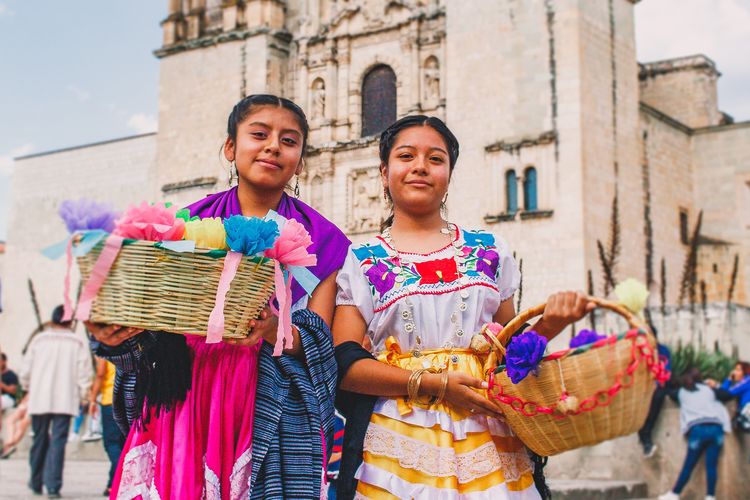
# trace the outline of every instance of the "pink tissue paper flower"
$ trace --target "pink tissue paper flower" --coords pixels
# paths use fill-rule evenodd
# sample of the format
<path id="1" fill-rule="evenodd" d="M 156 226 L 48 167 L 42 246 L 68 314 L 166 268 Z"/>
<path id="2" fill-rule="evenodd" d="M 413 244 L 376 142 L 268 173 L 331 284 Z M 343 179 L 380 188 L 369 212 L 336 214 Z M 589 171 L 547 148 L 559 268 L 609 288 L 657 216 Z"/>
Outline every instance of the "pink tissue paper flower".
<path id="1" fill-rule="evenodd" d="M 185 220 L 176 217 L 177 207 L 168 207 L 163 203 L 150 204 L 143 202 L 140 206 L 133 205 L 117 220 L 114 234 L 127 238 L 154 241 L 173 241 L 182 239 L 185 231 Z"/>

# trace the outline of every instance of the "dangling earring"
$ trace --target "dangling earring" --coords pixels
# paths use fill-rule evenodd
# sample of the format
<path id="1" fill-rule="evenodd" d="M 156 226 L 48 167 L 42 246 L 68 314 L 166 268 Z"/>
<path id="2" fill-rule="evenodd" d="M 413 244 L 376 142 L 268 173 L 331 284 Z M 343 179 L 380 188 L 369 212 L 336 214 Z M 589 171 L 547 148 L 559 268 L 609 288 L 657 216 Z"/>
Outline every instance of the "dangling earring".
<path id="1" fill-rule="evenodd" d="M 234 180 L 237 179 L 238 181 L 238 174 L 235 160 L 230 161 L 230 171 L 229 186 L 232 187 L 234 183 Z"/>
<path id="2" fill-rule="evenodd" d="M 388 196 L 388 192 L 387 187 L 384 186 L 383 191 L 383 198 L 386 204 L 387 204 L 389 200 Z"/>
<path id="3" fill-rule="evenodd" d="M 299 176 L 297 176 L 293 192 L 295 198 L 299 198 L 300 191 L 299 184 Z"/>

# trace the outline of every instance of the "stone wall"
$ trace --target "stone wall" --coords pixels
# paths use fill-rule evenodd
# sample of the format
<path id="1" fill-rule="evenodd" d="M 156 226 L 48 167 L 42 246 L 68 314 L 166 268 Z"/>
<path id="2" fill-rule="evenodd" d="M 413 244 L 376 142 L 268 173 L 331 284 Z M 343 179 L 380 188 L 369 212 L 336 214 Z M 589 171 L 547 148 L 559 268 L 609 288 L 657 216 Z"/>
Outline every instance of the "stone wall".
<path id="1" fill-rule="evenodd" d="M 114 208 L 122 210 L 130 203 L 144 199 L 143 193 L 148 191 L 148 178 L 154 167 L 157 139 L 156 134 L 148 134 L 98 144 L 20 158 L 15 161 L 12 182 L 12 197 L 5 261 L 0 271 L 3 285 L 3 312 L 0 316 L 0 344 L 11 360 L 11 366 L 17 367 L 20 362 L 20 351 L 36 324 L 28 290 L 27 279 L 31 279 L 34 283 L 43 322 L 49 320 L 53 308 L 62 302 L 65 267 L 64 260 L 51 261 L 39 253 L 42 249 L 67 237 L 65 226 L 57 214 L 61 201 L 68 199 L 87 198 L 111 203 Z M 78 282 L 74 269 L 72 284 Z"/>
<path id="2" fill-rule="evenodd" d="M 698 130 L 693 137 L 693 160 L 695 164 L 694 178 L 696 202 L 704 211 L 704 220 L 702 233 L 711 239 L 721 241 L 704 245 L 705 253 L 701 260 L 702 268 L 701 276 L 707 283 L 708 300 L 727 300 L 735 256 L 739 256 L 738 276 L 732 300 L 746 305 L 750 299 L 750 121 L 736 124 Z"/>
<path id="3" fill-rule="evenodd" d="M 698 128 L 717 125 L 721 122 L 722 116 L 718 109 L 717 79 L 720 75 L 713 61 L 704 55 L 695 55 L 686 57 L 641 64 L 639 73 L 641 100 L 649 105 L 654 107 L 692 128 Z"/>

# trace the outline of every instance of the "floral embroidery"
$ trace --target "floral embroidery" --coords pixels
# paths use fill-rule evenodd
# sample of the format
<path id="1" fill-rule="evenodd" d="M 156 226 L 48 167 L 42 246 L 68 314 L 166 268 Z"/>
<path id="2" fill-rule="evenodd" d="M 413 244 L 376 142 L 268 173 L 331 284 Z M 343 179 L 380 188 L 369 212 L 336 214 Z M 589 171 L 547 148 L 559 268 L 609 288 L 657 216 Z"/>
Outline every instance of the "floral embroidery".
<path id="1" fill-rule="evenodd" d="M 389 266 L 387 260 L 380 260 L 382 261 L 377 261 L 364 273 L 369 279 L 369 281 L 381 295 L 384 295 L 394 287 L 396 275 L 392 270 L 393 266 Z"/>
<path id="2" fill-rule="evenodd" d="M 473 231 L 464 230 L 463 234 L 465 243 L 470 246 L 495 246 L 495 240 L 493 235 L 488 233 L 483 232 Z"/>
<path id="3" fill-rule="evenodd" d="M 426 284 L 449 283 L 458 280 L 458 272 L 455 261 L 455 259 L 439 259 L 413 264 L 421 277 L 420 284 Z"/>
<path id="4" fill-rule="evenodd" d="M 476 252 L 476 264 L 475 268 L 477 272 L 483 273 L 493 280 L 495 279 L 499 263 L 499 255 L 495 250 L 482 248 L 478 248 Z"/>
<path id="5" fill-rule="evenodd" d="M 453 258 L 443 258 L 405 264 L 401 263 L 404 267 L 399 267 L 399 260 L 389 254 L 382 241 L 377 240 L 352 248 L 368 281 L 373 296 L 381 305 L 389 303 L 408 294 L 417 292 L 412 285 L 420 287 L 420 291 L 428 293 L 447 293 L 464 286 L 479 285 L 495 287 L 500 268 L 500 257 L 495 244 L 495 239 L 492 234 L 483 232 L 462 230 L 464 244 L 460 248 L 466 268 L 459 271 Z M 469 278 L 469 282 L 458 282 L 460 273 Z"/>
<path id="6" fill-rule="evenodd" d="M 361 246 L 353 248 L 353 252 L 358 260 L 363 261 L 367 259 L 374 258 L 384 258 L 388 257 L 388 253 L 382 245 L 374 245 L 366 244 Z"/>

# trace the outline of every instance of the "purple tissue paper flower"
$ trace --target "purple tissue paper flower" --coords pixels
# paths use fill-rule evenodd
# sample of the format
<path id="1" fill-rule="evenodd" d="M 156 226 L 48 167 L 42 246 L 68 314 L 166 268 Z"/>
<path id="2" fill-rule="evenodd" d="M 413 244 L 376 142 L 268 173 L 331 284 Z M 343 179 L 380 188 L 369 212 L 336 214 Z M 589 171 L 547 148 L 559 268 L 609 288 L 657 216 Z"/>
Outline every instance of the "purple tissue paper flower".
<path id="1" fill-rule="evenodd" d="M 70 233 L 86 230 L 103 230 L 110 233 L 114 230 L 115 220 L 120 216 L 110 205 L 86 199 L 80 199 L 76 200 L 67 200 L 62 202 L 59 209 L 59 214 Z"/>
<path id="2" fill-rule="evenodd" d="M 548 339 L 534 331 L 530 331 L 514 337 L 511 341 L 506 350 L 506 368 L 508 375 L 513 383 L 516 384 L 522 380 L 531 372 L 536 373 L 538 366 L 542 359 L 547 345 Z"/>
<path id="3" fill-rule="evenodd" d="M 583 329 L 576 335 L 570 340 L 569 347 L 572 348 L 576 348 L 588 344 L 593 343 L 599 340 L 606 338 L 606 335 L 601 335 L 596 332 L 592 330 Z"/>
<path id="4" fill-rule="evenodd" d="M 386 263 L 379 260 L 365 272 L 370 281 L 381 296 L 388 292 L 394 287 L 395 283 L 396 274 L 392 272 Z"/>

